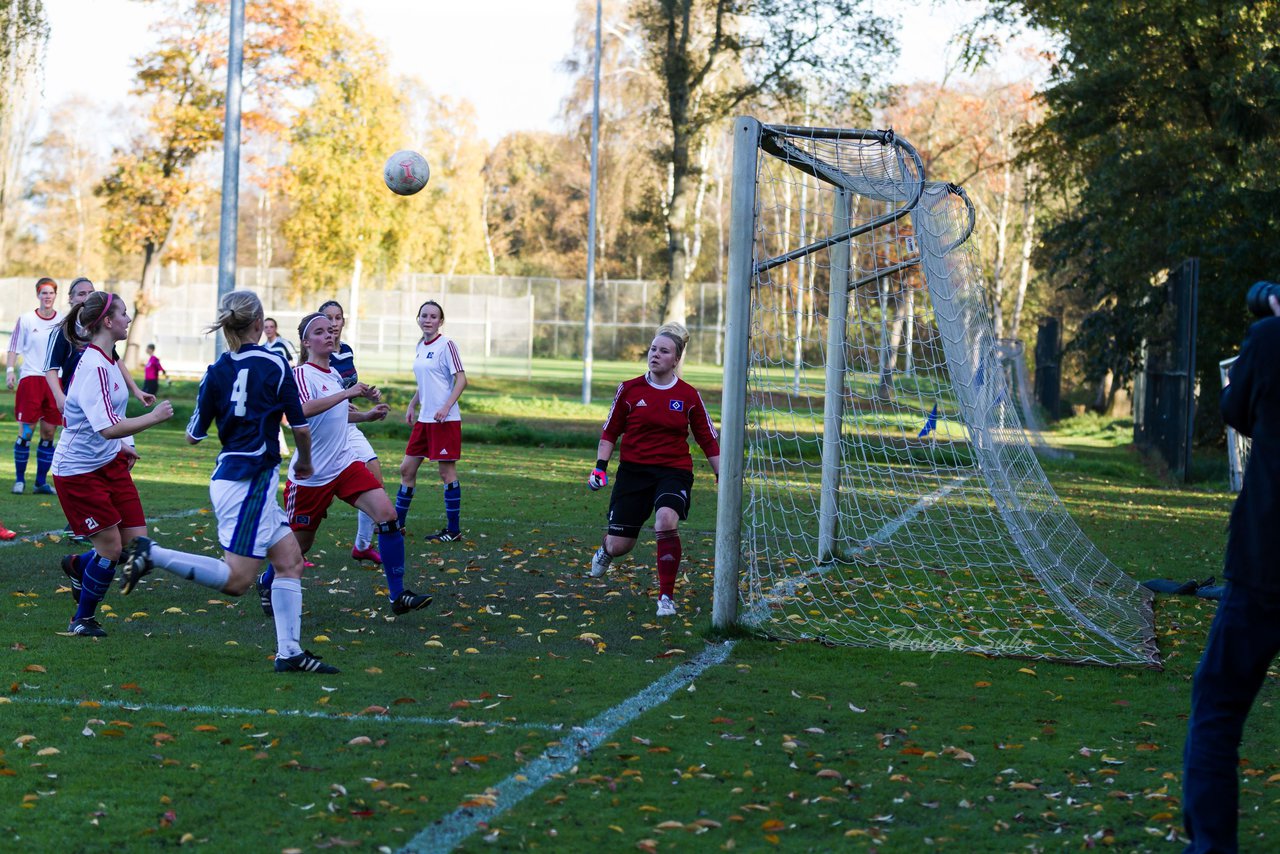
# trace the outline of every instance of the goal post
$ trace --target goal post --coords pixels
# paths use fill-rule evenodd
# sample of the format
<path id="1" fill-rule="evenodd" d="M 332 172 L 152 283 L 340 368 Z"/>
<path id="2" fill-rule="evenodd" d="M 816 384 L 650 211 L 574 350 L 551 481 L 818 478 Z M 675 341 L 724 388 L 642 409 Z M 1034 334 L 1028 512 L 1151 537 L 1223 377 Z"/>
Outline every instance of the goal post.
<path id="1" fill-rule="evenodd" d="M 927 180 L 916 150 L 892 132 L 776 126 L 741 117 L 735 122 L 713 619 L 716 628 L 744 625 L 769 636 L 811 638 L 854 645 L 983 653 L 1113 664 L 1156 663 L 1150 594 L 1093 547 L 1059 502 L 1032 452 L 994 329 L 970 239 L 976 212 L 961 187 Z"/>

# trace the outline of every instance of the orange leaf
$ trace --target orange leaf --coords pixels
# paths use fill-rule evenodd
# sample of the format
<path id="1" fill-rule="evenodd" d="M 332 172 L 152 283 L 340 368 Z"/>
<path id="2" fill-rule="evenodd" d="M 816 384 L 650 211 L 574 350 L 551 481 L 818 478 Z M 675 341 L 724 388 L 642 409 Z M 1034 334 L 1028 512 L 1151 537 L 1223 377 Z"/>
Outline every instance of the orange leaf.
<path id="1" fill-rule="evenodd" d="M 27 665 L 24 669 L 25 672 L 30 672 L 45 673 L 47 672 L 45 667 L 41 665 L 35 664 L 30 664 L 32 665 Z"/>
<path id="2" fill-rule="evenodd" d="M 217 732 L 219 731 L 218 727 L 213 725 L 202 724 L 194 727 L 194 730 L 198 732 Z"/>
<path id="3" fill-rule="evenodd" d="M 763 822 L 761 826 L 763 830 L 771 832 L 785 829 L 786 825 L 783 821 L 776 819 L 770 819 Z"/>

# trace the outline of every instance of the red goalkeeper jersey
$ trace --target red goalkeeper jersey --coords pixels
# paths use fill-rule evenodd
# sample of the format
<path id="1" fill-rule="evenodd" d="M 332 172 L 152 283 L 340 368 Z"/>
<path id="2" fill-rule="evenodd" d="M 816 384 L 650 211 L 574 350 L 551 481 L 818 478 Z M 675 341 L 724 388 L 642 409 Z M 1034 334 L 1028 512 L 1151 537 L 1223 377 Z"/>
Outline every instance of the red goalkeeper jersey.
<path id="1" fill-rule="evenodd" d="M 620 458 L 622 462 L 647 465 L 655 465 L 692 471 L 693 467 L 688 441 L 690 431 L 707 457 L 719 456 L 718 436 L 698 391 L 678 378 L 668 387 L 659 387 L 651 383 L 647 374 L 624 382 L 619 386 L 602 432 L 602 439 L 617 443 L 621 435 L 627 435 L 621 447 Z"/>

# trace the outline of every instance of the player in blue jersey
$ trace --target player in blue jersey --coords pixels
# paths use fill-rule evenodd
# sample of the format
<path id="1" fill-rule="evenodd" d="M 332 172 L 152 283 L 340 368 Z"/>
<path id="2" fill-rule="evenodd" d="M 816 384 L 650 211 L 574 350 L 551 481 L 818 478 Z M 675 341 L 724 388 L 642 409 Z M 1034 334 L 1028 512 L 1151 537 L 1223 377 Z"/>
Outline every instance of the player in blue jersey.
<path id="1" fill-rule="evenodd" d="M 293 465 L 300 471 L 311 472 L 310 432 L 291 369 L 283 359 L 257 344 L 263 333 L 264 312 L 259 298 L 250 290 L 236 290 L 222 297 L 217 320 L 207 331 L 221 330 L 228 349 L 206 372 L 200 384 L 195 411 L 187 427 L 187 441 L 193 445 L 207 438 L 209 425 L 216 421 L 222 449 L 210 481 L 210 493 L 218 524 L 218 535 L 226 561 L 204 557 L 175 574 L 237 597 L 248 590 L 264 560 L 269 557 L 278 570 L 271 595 L 277 639 L 275 671 L 339 672 L 300 646 L 303 559 L 301 549 L 277 500 L 279 458 L 276 437 L 282 411 L 294 427 L 297 447 Z M 127 595 L 158 561 L 162 549 L 144 536 L 133 540 L 122 562 L 122 591 Z"/>
<path id="2" fill-rule="evenodd" d="M 343 384 L 348 387 L 360 381 L 354 362 L 353 349 L 340 338 L 345 325 L 344 308 L 335 300 L 328 300 L 319 307 L 318 312 L 324 315 L 333 326 L 335 338 L 335 348 L 330 358 L 330 364 L 342 379 Z M 366 560 L 378 564 L 382 564 L 382 555 L 372 544 L 374 523 L 371 517 L 362 511 L 357 512 L 357 530 L 351 556 L 356 560 Z M 384 484 L 380 463 L 376 453 L 355 422 L 348 425 L 350 443 L 358 459 L 363 462 L 380 485 Z M 380 397 L 375 397 L 373 402 L 380 403 Z"/>

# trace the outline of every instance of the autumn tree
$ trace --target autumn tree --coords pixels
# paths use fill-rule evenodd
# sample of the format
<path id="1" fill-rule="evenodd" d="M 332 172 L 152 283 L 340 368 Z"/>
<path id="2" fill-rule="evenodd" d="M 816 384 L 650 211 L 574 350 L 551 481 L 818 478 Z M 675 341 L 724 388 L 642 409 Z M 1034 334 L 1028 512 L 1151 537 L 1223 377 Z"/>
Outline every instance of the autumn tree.
<path id="1" fill-rule="evenodd" d="M 113 154 L 110 171 L 98 188 L 106 207 L 105 242 L 119 252 L 140 254 L 141 266 L 134 313 L 144 315 L 151 307 L 148 299 L 159 262 L 175 245 L 175 240 L 198 223 L 214 191 L 197 169 L 202 158 L 215 152 L 223 136 L 228 17 L 228 0 L 170 0 L 168 16 L 157 24 L 158 46 L 137 60 L 134 93 L 148 105 L 145 129 Z M 310 3 L 305 0 L 274 0 L 246 5 L 244 80 L 249 103 L 242 114 L 245 132 L 271 132 L 280 124 L 266 119 L 280 104 L 278 90 L 296 75 L 294 55 L 309 35 L 303 26 Z"/>
<path id="2" fill-rule="evenodd" d="M 646 61 L 661 83 L 662 101 L 656 117 L 662 140 L 652 148 L 667 177 L 662 209 L 668 249 L 663 314 L 666 319 L 684 320 L 687 313 L 685 288 L 689 275 L 697 196 L 703 190 L 700 158 L 709 130 L 747 103 L 772 97 L 791 96 L 809 88 L 821 99 L 835 102 L 853 89 L 866 88 L 894 54 L 889 22 L 875 14 L 870 0 L 635 0 L 631 9 L 644 39 Z"/>
<path id="3" fill-rule="evenodd" d="M 293 126 L 287 189 L 291 210 L 282 231 L 293 252 L 292 271 L 295 291 L 335 293 L 342 284 L 350 285 L 349 318 L 358 323 L 360 290 L 366 264 L 385 270 L 399 267 L 415 218 L 425 210 L 426 200 L 422 196 L 398 197 L 388 191 L 380 178 L 388 154 L 406 146 L 408 134 L 403 103 L 387 71 L 387 60 L 369 37 L 344 25 L 331 10 L 319 10 L 308 23 L 307 58 L 301 73 L 311 100 L 299 113 Z"/>
<path id="4" fill-rule="evenodd" d="M 28 144 L 33 123 L 32 111 L 38 86 L 38 78 L 49 31 L 42 0 L 5 0 L 0 6 L 0 264 L 6 260 L 7 239 L 12 227 L 12 210 L 22 191 L 19 180 L 20 166 Z"/>
<path id="5" fill-rule="evenodd" d="M 1280 5 L 1236 0 L 1163 0 L 1141 4 L 1081 4 L 1064 0 L 1006 0 L 995 5 L 995 17 L 1020 18 L 1059 37 L 1062 48 L 1043 93 L 1047 117 L 1031 137 L 1032 153 L 1052 192 L 1062 200 L 1048 222 L 1039 263 L 1090 315 L 1077 340 L 1095 382 L 1110 373 L 1118 389 L 1135 371 L 1144 338 L 1157 341 L 1167 298 L 1159 286 L 1167 270 L 1189 255 L 1200 258 L 1198 377 L 1204 389 L 1217 388 L 1217 360 L 1234 351 L 1245 327 L 1244 291 L 1253 280 L 1275 276 L 1280 263 L 1280 97 Z M 1216 420 L 1216 407 L 1201 407 L 1199 411 Z"/>
<path id="6" fill-rule="evenodd" d="M 36 165 L 32 196 L 39 205 L 39 226 L 49 236 L 40 253 L 48 268 L 84 272 L 103 269 L 102 222 L 102 200 L 93 193 L 107 165 L 94 142 L 102 133 L 106 117 L 98 112 L 96 105 L 84 96 L 76 96 L 52 109 L 48 132 L 35 143 Z"/>

